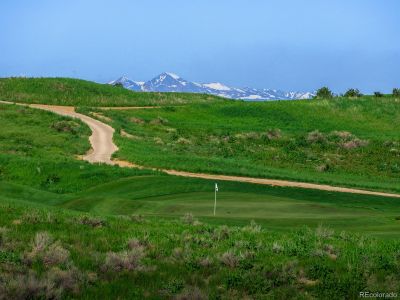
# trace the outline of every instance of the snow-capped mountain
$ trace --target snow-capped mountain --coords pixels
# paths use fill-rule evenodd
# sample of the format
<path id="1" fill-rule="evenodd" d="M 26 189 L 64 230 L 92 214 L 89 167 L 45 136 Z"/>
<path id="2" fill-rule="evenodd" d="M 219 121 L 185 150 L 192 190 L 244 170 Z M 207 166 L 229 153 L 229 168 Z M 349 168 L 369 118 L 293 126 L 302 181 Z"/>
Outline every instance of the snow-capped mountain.
<path id="1" fill-rule="evenodd" d="M 286 92 L 278 90 L 266 89 L 240 88 L 230 87 L 218 82 L 202 84 L 188 81 L 175 74 L 165 72 L 146 82 L 133 81 L 126 77 L 122 77 L 108 83 L 114 85 L 120 83 L 124 87 L 133 91 L 154 92 L 178 92 L 199 93 L 210 94 L 232 99 L 238 99 L 250 101 L 281 100 L 308 99 L 312 98 L 316 93 L 310 92 Z"/>
<path id="2" fill-rule="evenodd" d="M 142 91 L 142 88 L 145 83 L 146 82 L 140 82 L 131 80 L 128 78 L 124 76 L 122 77 L 121 77 L 116 80 L 109 82 L 109 84 L 114 85 L 120 83 L 125 88 L 136 91 Z"/>

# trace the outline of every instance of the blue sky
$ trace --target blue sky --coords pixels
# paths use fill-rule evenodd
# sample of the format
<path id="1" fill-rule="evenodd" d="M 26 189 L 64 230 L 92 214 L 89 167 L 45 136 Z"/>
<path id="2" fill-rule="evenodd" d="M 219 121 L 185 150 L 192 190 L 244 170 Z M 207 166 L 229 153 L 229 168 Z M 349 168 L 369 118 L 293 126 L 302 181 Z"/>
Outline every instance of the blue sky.
<path id="1" fill-rule="evenodd" d="M 353 86 L 365 92 L 388 91 L 400 84 L 400 1 L 396 0 L 240 0 L 203 0 L 199 1 L 173 0 L 132 1 L 124 0 L 107 1 L 99 0 L 1 0 L 0 5 L 0 76 L 24 75 L 31 76 L 59 76 L 76 77 L 103 82 L 125 75 L 136 80 L 147 80 L 164 71 L 174 72 L 189 80 L 200 82 L 219 81 L 229 85 L 290 90 L 312 90 L 326 84 L 338 93 Z"/>

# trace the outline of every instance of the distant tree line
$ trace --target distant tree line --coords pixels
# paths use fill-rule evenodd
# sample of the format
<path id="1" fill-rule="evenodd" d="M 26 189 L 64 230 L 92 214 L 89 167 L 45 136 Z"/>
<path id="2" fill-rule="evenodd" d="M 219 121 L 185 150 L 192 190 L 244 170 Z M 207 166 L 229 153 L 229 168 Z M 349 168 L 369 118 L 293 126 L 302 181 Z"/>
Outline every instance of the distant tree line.
<path id="1" fill-rule="evenodd" d="M 351 88 L 347 90 L 344 94 L 336 95 L 327 87 L 323 87 L 319 89 L 318 89 L 314 98 L 315 99 L 331 99 L 336 97 L 357 98 L 361 97 L 364 95 L 358 90 L 360 89 Z M 400 88 L 394 88 L 392 94 L 392 95 L 396 97 L 400 97 Z M 382 97 L 385 95 L 377 90 L 374 94 L 375 97 Z"/>

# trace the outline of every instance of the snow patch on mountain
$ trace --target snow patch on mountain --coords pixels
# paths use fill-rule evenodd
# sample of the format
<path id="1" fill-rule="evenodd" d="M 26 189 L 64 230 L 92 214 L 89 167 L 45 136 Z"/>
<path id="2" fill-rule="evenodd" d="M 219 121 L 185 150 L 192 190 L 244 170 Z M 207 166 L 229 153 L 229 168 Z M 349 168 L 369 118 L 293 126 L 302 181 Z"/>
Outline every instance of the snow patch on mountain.
<path id="1" fill-rule="evenodd" d="M 204 86 L 211 89 L 223 91 L 229 91 L 232 89 L 220 83 L 209 83 L 207 84 L 203 84 L 203 86 Z"/>
<path id="2" fill-rule="evenodd" d="M 218 82 L 208 83 L 202 84 L 188 81 L 173 73 L 165 72 L 146 82 L 138 81 L 134 81 L 124 76 L 110 82 L 108 84 L 114 85 L 120 83 L 123 87 L 134 91 L 153 92 L 172 92 L 195 93 L 211 94 L 231 99 L 235 99 L 249 101 L 284 100 L 305 99 L 309 99 L 315 96 L 315 93 L 311 92 L 288 92 L 272 89 L 268 89 L 240 88 L 230 87 Z"/>

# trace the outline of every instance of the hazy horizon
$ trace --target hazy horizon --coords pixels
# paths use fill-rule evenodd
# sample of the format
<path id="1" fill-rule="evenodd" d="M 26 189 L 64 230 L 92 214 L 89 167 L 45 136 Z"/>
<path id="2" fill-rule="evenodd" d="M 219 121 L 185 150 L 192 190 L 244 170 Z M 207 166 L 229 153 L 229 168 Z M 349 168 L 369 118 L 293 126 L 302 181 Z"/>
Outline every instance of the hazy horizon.
<path id="1" fill-rule="evenodd" d="M 335 1 L 266 1 L 256 0 L 251 3 L 222 0 L 217 3 L 209 0 L 198 3 L 192 3 L 181 0 L 144 2 L 121 0 L 113 2 L 88 0 L 84 1 L 9 1 L 0 2 L 0 44 L 2 51 L 0 58 L 0 77 L 18 76 L 41 77 L 72 77 L 101 82 L 107 82 L 124 75 L 134 80 L 146 81 L 163 72 L 173 72 L 190 81 L 199 82 L 220 82 L 230 86 L 239 87 L 269 88 L 290 91 L 312 91 L 324 85 L 339 93 L 349 88 L 358 88 L 365 93 L 376 91 L 389 92 L 400 85 L 400 41 L 400 20 L 397 15 L 400 8 L 400 2 L 394 0 L 380 1 L 373 0 Z"/>

